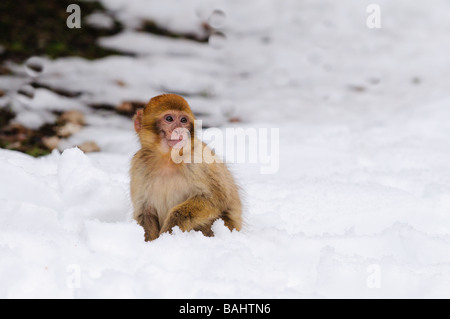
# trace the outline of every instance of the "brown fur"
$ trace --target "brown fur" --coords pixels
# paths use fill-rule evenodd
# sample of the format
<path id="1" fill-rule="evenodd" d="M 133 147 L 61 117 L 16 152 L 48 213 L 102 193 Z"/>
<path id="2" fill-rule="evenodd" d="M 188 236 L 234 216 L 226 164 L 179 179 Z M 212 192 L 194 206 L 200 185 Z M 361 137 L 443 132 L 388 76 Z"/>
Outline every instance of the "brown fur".
<path id="1" fill-rule="evenodd" d="M 212 163 L 176 163 L 172 161 L 171 154 L 164 145 L 164 140 L 168 135 L 161 132 L 167 124 L 163 118 L 168 111 L 174 114 L 181 114 L 189 118 L 188 126 L 191 134 L 191 154 L 183 154 L 183 156 L 194 156 L 194 143 L 201 143 L 200 150 L 208 147 L 195 138 L 194 116 L 187 103 L 182 97 L 172 94 L 158 96 L 150 100 L 143 111 L 138 111 L 135 117 L 135 127 L 141 143 L 141 148 L 135 155 L 132 160 L 130 172 L 131 178 L 131 193 L 134 209 L 134 219 L 145 228 L 145 241 L 155 240 L 162 233 L 171 231 L 173 227 L 177 226 L 183 231 L 197 230 L 208 236 L 213 236 L 211 226 L 216 219 L 222 218 L 229 229 L 241 230 L 242 224 L 242 208 L 238 189 L 232 176 L 225 164 L 218 159 Z"/>

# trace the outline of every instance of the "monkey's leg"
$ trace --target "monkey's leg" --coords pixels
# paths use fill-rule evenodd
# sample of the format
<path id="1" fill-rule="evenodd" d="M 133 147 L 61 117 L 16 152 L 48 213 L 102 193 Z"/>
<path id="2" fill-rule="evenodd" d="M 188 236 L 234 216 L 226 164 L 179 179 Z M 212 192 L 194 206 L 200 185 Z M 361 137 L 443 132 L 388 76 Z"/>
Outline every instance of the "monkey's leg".
<path id="1" fill-rule="evenodd" d="M 239 208 L 235 208 L 229 209 L 223 212 L 222 213 L 220 217 L 224 222 L 225 226 L 229 228 L 231 232 L 234 229 L 239 230 L 237 231 L 241 230 L 242 226 L 242 222 L 241 211 L 240 206 Z"/>
<path id="2" fill-rule="evenodd" d="M 212 236 L 211 226 L 214 221 L 219 218 L 221 213 L 218 209 L 214 207 L 213 203 L 203 196 L 196 196 L 174 207 L 169 213 L 161 229 L 161 233 L 166 232 L 171 232 L 173 227 L 178 226 L 182 231 L 199 230 L 207 236 Z"/>

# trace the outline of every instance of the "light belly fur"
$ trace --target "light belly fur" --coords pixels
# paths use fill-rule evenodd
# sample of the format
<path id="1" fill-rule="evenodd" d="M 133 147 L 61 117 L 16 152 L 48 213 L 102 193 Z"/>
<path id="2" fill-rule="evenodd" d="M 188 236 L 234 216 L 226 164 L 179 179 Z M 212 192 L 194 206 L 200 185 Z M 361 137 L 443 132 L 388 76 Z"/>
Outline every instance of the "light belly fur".
<path id="1" fill-rule="evenodd" d="M 153 178 L 149 183 L 147 190 L 150 200 L 151 201 L 147 203 L 154 208 L 158 217 L 160 225 L 162 225 L 171 209 L 177 205 L 182 203 L 188 199 L 191 195 L 190 186 L 186 179 L 182 176 L 178 175 L 166 176 L 162 175 Z"/>

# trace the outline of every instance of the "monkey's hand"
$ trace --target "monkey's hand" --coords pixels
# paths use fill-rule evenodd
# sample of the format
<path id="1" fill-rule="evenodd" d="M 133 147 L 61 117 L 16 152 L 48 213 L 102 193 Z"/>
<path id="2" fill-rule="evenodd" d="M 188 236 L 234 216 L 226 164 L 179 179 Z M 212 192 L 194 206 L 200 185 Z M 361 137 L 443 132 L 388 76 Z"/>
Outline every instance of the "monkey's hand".
<path id="1" fill-rule="evenodd" d="M 206 196 L 195 196 L 176 206 L 170 211 L 164 223 L 160 233 L 171 232 L 173 227 L 178 226 L 183 231 L 197 230 L 202 231 L 205 236 L 214 236 L 211 227 L 212 223 L 218 218 L 220 217 L 220 212 Z"/>

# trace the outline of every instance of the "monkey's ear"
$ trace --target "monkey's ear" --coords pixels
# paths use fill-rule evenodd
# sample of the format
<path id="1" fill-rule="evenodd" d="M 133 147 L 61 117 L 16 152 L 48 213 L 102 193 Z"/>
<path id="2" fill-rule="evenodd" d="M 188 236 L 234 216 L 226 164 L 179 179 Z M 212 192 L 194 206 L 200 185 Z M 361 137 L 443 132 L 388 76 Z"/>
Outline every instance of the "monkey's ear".
<path id="1" fill-rule="evenodd" d="M 136 113 L 133 118 L 134 122 L 134 127 L 136 132 L 139 133 L 140 129 L 141 131 L 142 125 L 143 109 L 138 109 L 136 112 Z"/>

